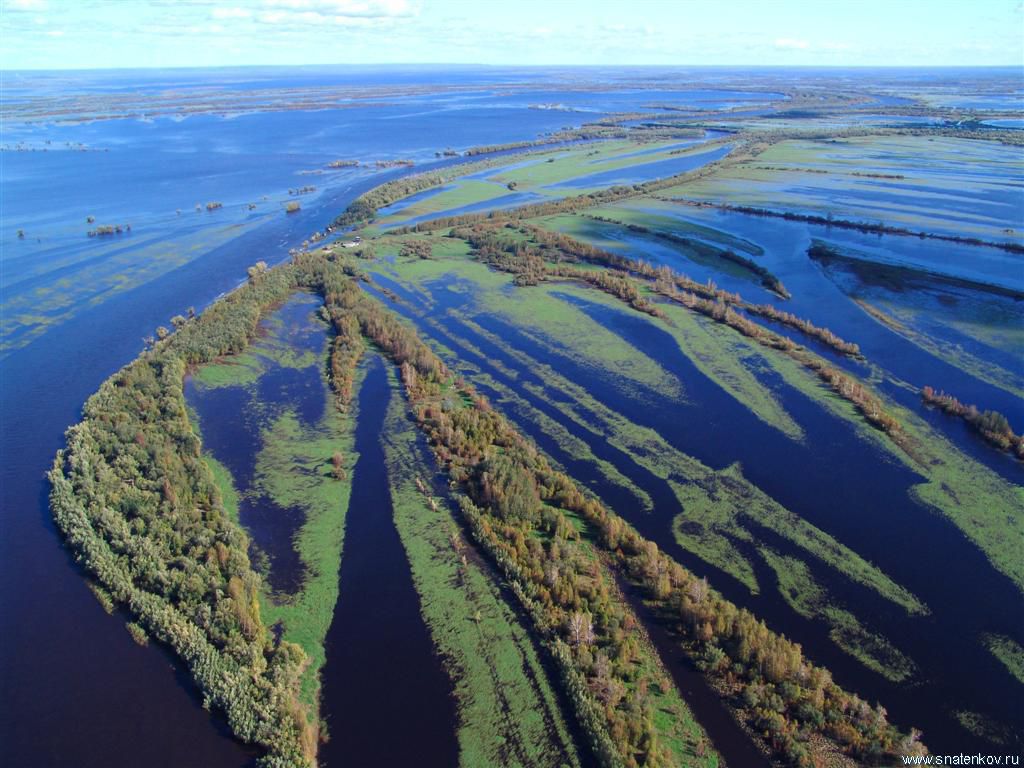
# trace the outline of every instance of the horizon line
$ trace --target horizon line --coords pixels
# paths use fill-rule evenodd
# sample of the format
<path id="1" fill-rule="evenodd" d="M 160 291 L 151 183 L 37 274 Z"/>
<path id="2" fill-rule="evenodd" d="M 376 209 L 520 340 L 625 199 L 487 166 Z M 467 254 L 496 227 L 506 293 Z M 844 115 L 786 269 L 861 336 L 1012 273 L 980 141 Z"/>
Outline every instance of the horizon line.
<path id="1" fill-rule="evenodd" d="M 330 64 L 320 63 L 259 63 L 208 65 L 138 65 L 111 67 L 42 67 L 32 68 L 0 67 L 0 75 L 15 73 L 60 72 L 107 72 L 149 70 L 195 70 L 273 68 L 318 68 L 347 67 L 368 69 L 405 67 L 410 68 L 470 68 L 493 69 L 505 68 L 528 69 L 562 68 L 573 69 L 648 69 L 661 68 L 769 70 L 789 70 L 796 69 L 811 70 L 884 69 L 917 70 L 968 69 L 982 70 L 991 69 L 1018 69 L 1024 71 L 1024 63 L 990 64 L 689 64 L 685 63 L 667 64 L 654 63 L 646 64 L 535 64 L 436 62 L 387 62 L 369 63 L 335 62 Z"/>

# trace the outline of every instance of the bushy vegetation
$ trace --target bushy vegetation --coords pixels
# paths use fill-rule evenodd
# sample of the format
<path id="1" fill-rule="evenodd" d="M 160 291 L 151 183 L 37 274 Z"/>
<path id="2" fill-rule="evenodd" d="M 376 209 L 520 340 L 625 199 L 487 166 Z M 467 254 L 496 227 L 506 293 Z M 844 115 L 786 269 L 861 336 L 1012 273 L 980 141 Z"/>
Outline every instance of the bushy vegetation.
<path id="1" fill-rule="evenodd" d="M 428 259 L 432 258 L 432 244 L 427 240 L 407 240 L 402 245 L 400 251 L 400 255 L 407 258 L 411 258 Z"/>
<path id="2" fill-rule="evenodd" d="M 579 211 L 587 208 L 657 191 L 708 175 L 720 167 L 722 159 L 678 175 L 634 185 L 612 187 L 596 192 L 526 205 L 500 214 L 490 213 L 475 213 L 440 217 L 405 227 L 394 229 L 394 233 L 423 232 L 452 227 L 470 226 L 498 215 L 522 219 Z M 524 157 L 545 153 L 541 150 L 533 153 L 527 152 L 461 164 L 450 173 L 438 171 L 418 174 L 382 184 L 357 198 L 334 222 L 333 226 L 349 226 L 370 222 L 376 215 L 377 209 L 424 190 L 441 185 L 455 178 L 500 165 L 506 165 Z M 593 135 L 581 135 L 581 140 L 612 137 L 599 132 Z M 746 156 L 746 152 L 737 151 L 728 157 L 733 163 Z M 628 132 L 621 132 L 616 138 L 624 137 Z"/>
<path id="3" fill-rule="evenodd" d="M 131 230 L 131 225 L 102 225 L 88 231 L 87 234 L 90 237 L 102 237 L 118 235 Z M 18 236 L 23 237 L 23 233 Z"/>
<path id="4" fill-rule="evenodd" d="M 130 612 L 141 633 L 170 645 L 185 661 L 210 704 L 223 710 L 238 737 L 266 748 L 265 765 L 307 765 L 315 759 L 316 730 L 299 700 L 299 680 L 308 659 L 297 645 L 276 641 L 259 616 L 259 579 L 248 561 L 246 535 L 227 515 L 184 410 L 181 379 L 189 368 L 244 349 L 255 333 L 262 312 L 301 286 L 321 291 L 335 331 L 329 372 L 339 407 L 350 402 L 355 365 L 366 336 L 396 363 L 420 427 L 463 496 L 461 506 L 475 537 L 505 574 L 548 645 L 593 748 L 606 765 L 659 765 L 671 755 L 655 725 L 654 696 L 672 687 L 639 638 L 639 622 L 619 592 L 610 565 L 638 586 L 679 631 L 685 648 L 744 719 L 793 765 L 811 765 L 810 738 L 826 735 L 864 763 L 918 748 L 888 725 L 884 713 L 836 687 L 827 673 L 804 660 L 800 648 L 717 595 L 558 471 L 483 398 L 454 376 L 410 328 L 358 289 L 358 270 L 326 250 L 296 255 L 294 263 L 271 270 L 261 263 L 249 270 L 249 283 L 197 318 L 174 323 L 175 330 L 108 381 L 87 404 L 83 421 L 71 430 L 51 473 L 53 513 L 71 548 L 105 594 Z M 476 227 L 455 233 L 471 242 L 479 259 L 516 274 L 522 284 L 548 278 L 583 280 L 652 315 L 660 312 L 639 289 L 635 275 L 649 279 L 654 290 L 782 349 L 797 346 L 749 321 L 729 306 L 740 298 L 672 273 L 617 256 L 519 221 L 504 227 Z M 868 396 L 850 390 L 848 378 L 822 364 L 818 374 L 868 412 L 878 410 Z"/>
<path id="5" fill-rule="evenodd" d="M 506 155 L 499 159 L 491 158 L 460 164 L 454 168 L 422 172 L 393 180 L 377 186 L 356 198 L 333 222 L 333 227 L 348 226 L 368 223 L 376 217 L 377 210 L 424 190 L 443 185 L 455 178 L 511 162 L 526 155 L 526 152 L 515 155 Z M 532 147 L 532 142 L 525 142 L 524 148 Z M 466 154 L 473 154 L 472 150 Z"/>
<path id="6" fill-rule="evenodd" d="M 431 480 L 437 471 L 415 424 L 409 421 L 404 397 L 391 397 L 382 438 L 384 446 L 395 523 L 408 559 L 424 619 L 452 680 L 459 708 L 458 735 L 461 767 L 502 766 L 509 768 L 570 768 L 581 763 L 567 725 L 573 713 L 562 712 L 552 684 L 523 621 L 501 593 L 501 578 L 479 555 L 452 518 L 456 513 Z M 388 383 L 395 387 L 398 378 L 391 374 Z"/>
<path id="7" fill-rule="evenodd" d="M 243 349 L 255 333 L 262 309 L 285 298 L 295 287 L 293 269 L 283 268 L 257 277 L 111 377 L 85 405 L 83 421 L 67 432 L 67 448 L 58 454 L 51 473 L 51 512 L 80 564 L 147 635 L 168 645 L 184 660 L 208 704 L 222 710 L 237 737 L 267 750 L 260 763 L 267 766 L 305 766 L 314 763 L 317 734 L 298 698 L 299 680 L 307 659 L 299 646 L 275 640 L 259 616 L 259 578 L 248 561 L 248 540 L 238 525 L 229 519 L 186 413 L 181 381 L 188 367 Z"/>
<path id="8" fill-rule="evenodd" d="M 532 230 L 510 224 L 505 228 L 515 233 L 512 238 L 502 236 L 501 230 L 478 225 L 470 229 L 453 230 L 452 236 L 466 240 L 472 246 L 475 257 L 496 269 L 515 274 L 515 284 L 520 286 L 535 285 L 546 279 L 574 280 L 586 283 L 623 301 L 639 311 L 662 318 L 665 314 L 645 296 L 635 281 L 622 271 L 580 269 L 566 262 L 576 261 L 575 254 L 563 252 L 544 243 L 539 247 L 526 239 L 536 233 Z M 557 263 L 548 263 L 551 258 Z"/>
<path id="9" fill-rule="evenodd" d="M 469 493 L 460 502 L 477 540 L 505 573 L 552 652 L 572 703 L 602 764 L 614 766 L 659 765 L 674 761 L 655 724 L 657 696 L 673 690 L 651 649 L 644 645 L 636 618 L 616 588 L 614 579 L 583 541 L 574 520 L 550 506 L 547 492 L 537 486 L 535 476 L 521 471 L 524 464 L 550 470 L 546 461 L 470 388 L 458 385 L 449 370 L 409 328 L 364 293 L 339 271 L 324 272 L 324 289 L 329 311 L 337 323 L 355 314 L 363 333 L 400 366 L 402 379 L 421 428 L 426 430 L 451 476 Z M 696 745 L 705 737 L 695 738 L 690 757 L 696 758 Z M 682 764 L 707 765 L 704 758 Z M 523 557 L 530 559 L 530 569 L 523 570 Z M 496 452 L 493 440 L 502 443 Z"/>
<path id="10" fill-rule="evenodd" d="M 679 291 L 672 285 L 661 280 L 658 290 L 661 294 L 732 328 L 763 345 L 777 349 L 788 355 L 813 372 L 837 394 L 854 405 L 866 421 L 887 434 L 899 447 L 909 450 L 910 446 L 900 427 L 899 421 L 887 410 L 879 397 L 859 381 L 804 349 L 787 337 L 777 334 L 753 322 L 734 310 L 724 301 L 711 301 L 685 291 Z"/>
<path id="11" fill-rule="evenodd" d="M 833 349 L 851 357 L 860 357 L 860 349 L 858 344 L 846 341 L 828 329 L 817 326 L 807 320 L 767 304 L 759 305 L 744 303 L 743 308 L 747 313 L 761 316 L 778 323 L 795 328 Z"/>
<path id="12" fill-rule="evenodd" d="M 937 407 L 948 414 L 962 418 L 987 441 L 1001 450 L 1010 452 L 1020 459 L 1024 459 L 1024 435 L 1018 435 L 1014 433 L 1007 419 L 1003 414 L 992 410 L 980 411 L 975 405 L 965 405 L 951 395 L 935 390 L 929 386 L 924 386 L 921 391 L 922 400 L 927 404 Z"/>

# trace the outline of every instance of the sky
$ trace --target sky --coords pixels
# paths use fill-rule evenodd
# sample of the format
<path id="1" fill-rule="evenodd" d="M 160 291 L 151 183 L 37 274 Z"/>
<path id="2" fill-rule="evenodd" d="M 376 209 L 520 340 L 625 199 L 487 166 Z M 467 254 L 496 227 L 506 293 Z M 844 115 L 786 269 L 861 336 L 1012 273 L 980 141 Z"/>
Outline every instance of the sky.
<path id="1" fill-rule="evenodd" d="M 504 65 L 714 65 L 915 66 L 1024 65 L 1024 2 L 1020 0 L 19 0 L 0 0 L 0 69 L 58 69 L 307 64 L 450 63 Z"/>

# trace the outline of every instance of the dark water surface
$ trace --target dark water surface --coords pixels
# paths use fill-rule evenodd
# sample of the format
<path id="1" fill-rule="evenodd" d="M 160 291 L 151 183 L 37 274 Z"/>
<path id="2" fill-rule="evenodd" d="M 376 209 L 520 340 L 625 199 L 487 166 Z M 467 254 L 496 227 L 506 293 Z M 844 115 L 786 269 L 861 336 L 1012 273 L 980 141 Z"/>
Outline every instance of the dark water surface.
<path id="1" fill-rule="evenodd" d="M 373 356 L 359 392 L 355 450 L 360 454 L 354 469 L 340 574 L 340 596 L 326 641 L 327 663 L 322 671 L 324 712 L 330 738 L 320 751 L 321 762 L 329 768 L 369 768 L 410 765 L 444 768 L 457 765 L 456 708 L 452 687 L 421 616 L 409 565 L 394 522 L 384 452 L 380 440 L 388 404 L 393 394 L 381 358 Z"/>

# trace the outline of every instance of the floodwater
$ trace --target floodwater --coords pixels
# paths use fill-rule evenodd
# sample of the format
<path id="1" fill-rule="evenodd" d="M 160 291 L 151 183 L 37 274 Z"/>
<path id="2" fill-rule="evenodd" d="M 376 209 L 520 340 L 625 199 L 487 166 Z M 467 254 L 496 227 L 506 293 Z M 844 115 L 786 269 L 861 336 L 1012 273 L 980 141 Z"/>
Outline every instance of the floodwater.
<path id="1" fill-rule="evenodd" d="M 322 764 L 358 766 L 416 764 L 450 766 L 457 762 L 456 717 L 451 683 L 436 654 L 421 615 L 408 564 L 392 518 L 386 467 L 379 437 L 391 392 L 380 359 L 374 357 L 359 393 L 355 451 L 360 455 L 354 468 L 339 578 L 341 594 L 326 641 L 326 663 L 322 670 L 321 716 L 327 722 L 330 739 L 320 752 Z M 332 395 L 322 373 L 329 341 L 328 327 L 311 315 L 322 302 L 314 295 L 297 294 L 262 323 L 263 334 L 249 350 L 258 356 L 270 346 L 284 345 L 292 354 L 317 353 L 309 365 L 299 368 L 280 365 L 265 357 L 259 379 L 253 384 L 211 387 L 193 379 L 186 386 L 187 399 L 197 416 L 205 450 L 229 469 L 241 498 L 240 518 L 255 546 L 269 560 L 268 583 L 281 600 L 301 587 L 304 569 L 292 542 L 305 518 L 302 509 L 282 507 L 262 491 L 254 476 L 265 429 L 286 411 L 294 413 L 303 429 L 315 430 Z"/>
<path id="2" fill-rule="evenodd" d="M 599 172 L 548 185 L 551 188 L 568 188 L 577 189 L 641 183 L 690 171 L 722 158 L 730 151 L 731 147 L 720 147 L 706 152 L 685 155 L 675 158 L 628 166 L 624 168 Z"/>
<path id="3" fill-rule="evenodd" d="M 4 151 L 0 186 L 5 204 L 2 240 L 3 374 L 0 378 L 0 526 L 0 635 L 3 647 L 0 664 L 0 762 L 11 765 L 105 767 L 118 764 L 244 766 L 255 756 L 235 742 L 220 721 L 206 712 L 183 668 L 158 647 L 138 648 L 123 627 L 123 618 L 105 615 L 54 530 L 48 507 L 45 473 L 63 442 L 63 431 L 80 418 L 82 404 L 102 381 L 142 351 L 142 338 L 190 306 L 200 309 L 244 281 L 247 267 L 260 260 L 275 265 L 314 231 L 321 230 L 363 190 L 410 170 L 340 172 L 330 178 L 297 175 L 334 159 L 414 157 L 432 165 L 434 148 L 425 137 L 437 134 L 460 146 L 524 140 L 574 121 L 562 114 L 526 109 L 517 121 L 507 107 L 484 114 L 435 107 L 433 118 L 404 119 L 401 108 L 257 114 L 231 119 L 219 116 L 61 124 L 4 122 L 4 145 L 22 142 L 38 151 Z M 167 83 L 146 83 L 154 74 L 103 74 L 62 75 L 51 85 L 59 94 L 80 86 L 77 78 L 100 78 L 103 89 L 153 90 Z M 112 242 L 85 236 L 90 214 L 100 223 L 132 223 L 133 231 Z M 289 188 L 315 183 L 317 193 L 301 196 L 302 212 L 287 216 L 280 209 Z M 191 87 L 217 85 L 216 73 L 192 72 L 175 75 Z M 221 200 L 225 209 L 196 213 L 194 205 Z M 64 143 L 82 141 L 97 152 L 73 151 Z M 298 157 L 278 150 L 287 142 L 299 150 Z M 16 227 L 26 229 L 25 241 L 16 239 Z M 126 734 L 130 734 L 131 756 L 126 758 Z M 319 134 L 330 127 L 332 140 Z"/>
<path id="4" fill-rule="evenodd" d="M 448 280 L 431 284 L 432 307 L 396 284 L 379 280 L 404 300 L 396 308 L 418 324 L 421 332 L 453 350 L 458 357 L 512 389 L 531 406 L 585 442 L 597 458 L 608 462 L 653 498 L 654 512 L 646 515 L 633 494 L 609 481 L 599 467 L 566 454 L 529 411 L 511 403 L 468 368 L 461 370 L 574 477 L 595 491 L 642 532 L 733 600 L 766 619 L 771 627 L 800 642 L 812 660 L 830 667 L 839 683 L 885 705 L 898 725 L 921 727 L 933 751 L 996 747 L 963 729 L 952 710 L 955 706 L 989 715 L 1021 732 L 1018 685 L 977 642 L 977 632 L 991 631 L 1024 640 L 1024 622 L 1006 606 L 1019 604 L 1019 593 L 951 523 L 915 502 L 907 492 L 921 478 L 857 436 L 850 427 L 774 377 L 759 373 L 805 432 L 805 442 L 796 443 L 756 418 L 676 352 L 674 343 L 644 318 L 566 295 L 562 296 L 654 360 L 685 387 L 688 403 L 673 402 L 635 382 L 625 382 L 612 373 L 582 364 L 557 346 L 546 345 L 473 303 L 473 292 L 447 290 Z M 828 590 L 918 664 L 921 684 L 897 685 L 869 671 L 832 644 L 825 625 L 796 616 L 773 588 L 774 577 L 762 563 L 756 569 L 763 593 L 753 597 L 733 579 L 677 547 L 670 522 L 682 510 L 668 485 L 597 434 L 583 429 L 551 405 L 567 397 L 510 354 L 445 310 L 457 308 L 505 343 L 586 388 L 595 399 L 639 425 L 654 429 L 672 446 L 719 470 L 738 460 L 746 477 L 785 507 L 838 539 L 930 605 L 932 616 L 909 619 L 903 611 L 810 558 L 812 573 Z M 759 527 L 758 534 L 781 554 L 800 556 L 794 545 Z M 975 627 L 974 632 L 942 633 L 941 626 Z M 529 393 L 524 382 L 543 387 L 543 396 Z M 943 562 L 942 570 L 920 567 L 922 562 Z"/>
<path id="5" fill-rule="evenodd" d="M 205 451 L 228 469 L 240 496 L 239 518 L 251 538 L 254 549 L 267 557 L 270 565 L 265 575 L 273 591 L 286 595 L 294 593 L 301 587 L 305 570 L 292 543 L 305 517 L 302 509 L 282 507 L 266 494 L 256 480 L 257 457 L 263 445 L 263 432 L 286 411 L 294 413 L 300 425 L 308 429 L 316 429 L 331 395 L 322 374 L 328 336 L 326 325 L 311 315 L 322 302 L 317 296 L 298 293 L 273 314 L 274 324 L 263 323 L 261 329 L 264 335 L 251 346 L 251 353 L 260 357 L 263 368 L 254 385 L 206 386 L 192 378 L 186 380 L 185 393 L 187 402 L 196 414 Z M 303 368 L 283 366 L 262 355 L 268 341 L 285 345 L 294 353 L 316 353 L 315 362 Z"/>
<path id="6" fill-rule="evenodd" d="M 323 670 L 323 709 L 330 739 L 320 750 L 323 765 L 359 768 L 406 765 L 445 768 L 458 764 L 456 705 L 451 682 L 434 648 L 420 611 L 406 555 L 394 523 L 385 459 L 380 439 L 389 400 L 394 395 L 386 377 L 383 361 L 377 355 L 368 360 L 366 376 L 359 392 L 355 450 L 360 454 L 354 470 L 340 575 L 340 596 L 326 641 L 327 662 Z"/>
<path id="7" fill-rule="evenodd" d="M 17 766 L 246 766 L 256 757 L 232 739 L 221 719 L 206 712 L 182 666 L 156 645 L 140 649 L 123 628 L 124 616 L 107 617 L 93 597 L 50 521 L 44 474 L 86 399 L 104 379 L 139 354 L 143 337 L 192 305 L 199 310 L 244 280 L 246 268 L 260 259 L 275 265 L 367 188 L 411 171 L 366 168 L 326 171 L 325 164 L 335 159 L 413 159 L 420 168 L 454 163 L 434 160 L 436 150 L 525 140 L 614 111 L 657 111 L 644 106 L 658 101 L 701 106 L 748 101 L 752 106 L 778 98 L 778 94 L 672 90 L 681 73 L 662 69 L 590 72 L 606 89 L 575 89 L 581 70 L 290 70 L 255 68 L 226 72 L 6 73 L 2 193 L 0 374 L 0 606 L 0 763 Z M 810 498 L 793 506 L 864 552 L 935 607 L 948 587 L 953 617 L 1021 638 L 1005 608 L 1020 601 L 948 524 L 915 512 L 895 529 L 881 507 L 843 504 L 830 513 Z M 71 92 L 144 98 L 169 90 L 307 88 L 322 86 L 411 89 L 379 98 L 355 99 L 343 109 L 198 115 L 188 117 L 21 123 L 9 104 Z M 923 688 L 901 691 L 839 671 L 840 680 L 883 699 L 901 723 L 922 723 L 932 744 L 971 744 L 945 717 L 926 715 L 929 695 L 975 687 L 971 706 L 993 712 L 1007 705 L 1006 685 L 995 661 L 956 655 L 957 637 L 937 622 L 923 623 L 911 643 L 921 668 L 947 667 Z M 849 334 L 886 368 L 907 371 L 915 359 L 888 334 Z M 809 628 L 793 621 L 793 633 L 823 662 L 844 659 Z M 905 541 L 921 542 L 947 559 L 941 573 L 905 558 Z M 103 224 L 132 224 L 132 231 L 111 239 L 86 237 L 86 229 Z M 805 295 L 828 303 L 844 295 L 827 281 Z M 779 629 L 788 621 L 763 600 L 749 602 Z M 839 310 L 834 330 L 860 330 L 854 311 Z M 827 444 L 847 427 L 825 421 L 814 445 Z M 751 446 L 760 438 L 759 421 L 734 423 Z M 964 397 L 1012 413 L 1003 403 L 982 398 L 990 389 L 975 389 Z M 878 462 L 857 461 L 855 476 L 873 478 Z M 933 663 L 921 647 L 928 627 L 936 638 Z M 798 267 L 783 271 L 766 262 L 792 289 Z M 736 601 L 742 597 L 726 578 L 712 579 Z M 286 217 L 281 205 L 298 198 L 303 210 Z M 581 112 L 529 108 L 541 103 L 561 104 Z M 318 190 L 295 198 L 286 191 L 307 185 Z M 664 539 L 671 506 L 655 528 Z M 703 431 L 695 428 L 692 449 L 698 456 Z M 806 76 L 779 69 L 766 78 Z M 772 488 L 783 484 L 789 470 L 782 466 Z M 887 470 L 878 476 L 887 483 L 901 481 Z M 619 458 L 639 481 L 658 488 Z M 223 202 L 223 209 L 205 211 L 211 201 Z M 664 91 L 645 90 L 653 82 L 664 83 Z M 283 546 L 275 566 L 285 572 Z M 581 381 L 600 383 L 589 370 Z M 782 248 L 786 260 L 798 251 Z"/>

